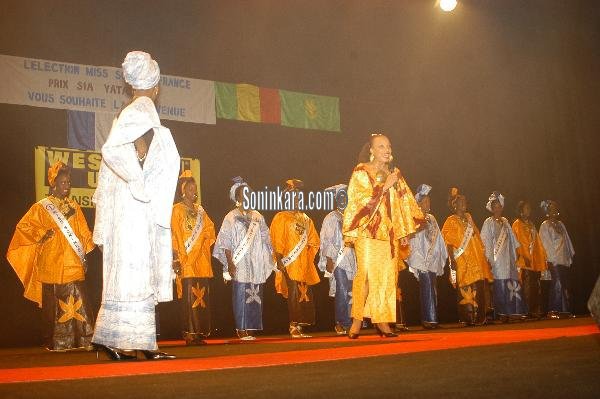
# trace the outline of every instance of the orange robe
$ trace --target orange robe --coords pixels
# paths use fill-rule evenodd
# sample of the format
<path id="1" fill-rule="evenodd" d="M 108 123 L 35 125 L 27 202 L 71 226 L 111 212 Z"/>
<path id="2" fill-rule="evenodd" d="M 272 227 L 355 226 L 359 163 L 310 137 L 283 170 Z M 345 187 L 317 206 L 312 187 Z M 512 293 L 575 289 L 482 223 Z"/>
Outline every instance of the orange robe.
<path id="1" fill-rule="evenodd" d="M 42 306 L 42 283 L 55 284 L 63 284 L 76 281 L 81 281 L 85 279 L 85 271 L 82 262 L 50 215 L 39 202 L 34 204 L 18 223 L 7 252 L 7 259 L 17 274 L 24 286 L 24 297 Z M 73 231 L 80 241 L 86 253 L 92 251 L 95 246 L 92 240 L 92 235 L 79 205 L 71 199 L 65 200 L 75 211 L 67 220 Z M 54 235 L 44 242 L 39 242 L 49 229 L 54 230 Z M 59 203 L 54 197 L 50 196 L 50 198 L 58 207 Z"/>
<path id="2" fill-rule="evenodd" d="M 493 281 L 493 276 L 491 272 L 490 266 L 486 258 L 484 246 L 480 236 L 480 232 L 472 220 L 471 216 L 467 213 L 466 215 L 473 225 L 473 234 L 462 255 L 455 259 L 456 263 L 457 283 L 459 287 L 464 287 L 481 280 Z M 452 215 L 447 218 L 442 228 L 442 234 L 446 244 L 451 246 L 455 249 L 459 248 L 461 244 L 467 227 L 458 215 Z"/>
<path id="3" fill-rule="evenodd" d="M 547 269 L 546 258 L 546 253 L 540 238 L 532 222 L 527 223 L 518 218 L 513 224 L 512 228 L 520 245 L 517 249 L 517 258 L 516 265 L 520 268 L 536 271 L 543 271 Z M 529 261 L 527 266 L 526 260 Z"/>
<path id="4" fill-rule="evenodd" d="M 286 272 L 290 279 L 296 281 L 312 285 L 319 283 L 320 279 L 314 263 L 314 259 L 319 249 L 320 241 L 319 236 L 315 228 L 312 220 L 305 214 L 301 212 L 283 211 L 276 214 L 271 222 L 270 229 L 272 244 L 274 252 L 286 257 L 289 253 L 299 242 L 302 234 L 297 228 L 297 224 L 308 229 L 308 239 L 304 248 L 297 258 L 286 267 Z M 277 271 L 275 277 L 275 286 L 278 293 L 287 298 L 287 285 L 282 272 Z"/>
<path id="5" fill-rule="evenodd" d="M 209 278 L 213 277 L 211 262 L 211 252 L 210 248 L 216 240 L 216 236 L 214 224 L 205 211 L 201 210 L 203 213 L 203 226 L 201 231 L 189 254 L 185 251 L 185 242 L 191 235 L 195 225 L 196 217 L 191 214 L 191 210 L 181 201 L 173 206 L 171 227 L 172 231 L 172 241 L 173 249 L 177 252 L 181 266 L 181 272 L 177 277 L 178 298 L 182 298 L 181 283 L 181 279 L 197 277 L 202 278 Z M 200 206 L 195 204 L 196 213 L 200 210 Z"/>

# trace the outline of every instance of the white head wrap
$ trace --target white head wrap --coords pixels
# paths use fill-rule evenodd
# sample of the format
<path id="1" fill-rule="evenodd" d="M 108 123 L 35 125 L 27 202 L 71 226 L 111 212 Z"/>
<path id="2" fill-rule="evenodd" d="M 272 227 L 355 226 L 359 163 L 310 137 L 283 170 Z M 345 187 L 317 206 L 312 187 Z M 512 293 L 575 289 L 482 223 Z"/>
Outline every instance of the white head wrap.
<path id="1" fill-rule="evenodd" d="M 417 187 L 417 193 L 415 194 L 415 198 L 417 202 L 420 202 L 422 198 L 428 195 L 432 188 L 432 187 L 426 184 L 422 184 Z"/>
<path id="2" fill-rule="evenodd" d="M 348 184 L 338 184 L 327 188 L 323 191 L 332 191 L 334 195 L 337 208 L 341 210 L 345 209 L 347 205 L 347 192 Z M 338 194 L 342 191 L 344 192 L 342 195 Z"/>
<path id="3" fill-rule="evenodd" d="M 230 198 L 233 202 L 237 202 L 236 195 L 236 191 L 239 187 L 244 186 L 249 187 L 247 183 L 244 181 L 242 177 L 238 176 L 232 179 L 233 183 L 234 183 L 230 189 Z"/>
<path id="4" fill-rule="evenodd" d="M 486 205 L 486 209 L 490 212 L 492 212 L 492 204 L 494 201 L 498 201 L 503 208 L 504 206 L 504 196 L 495 190 L 489 197 Z"/>
<path id="5" fill-rule="evenodd" d="M 143 90 L 152 88 L 157 85 L 160 79 L 160 70 L 156 61 L 151 58 L 150 54 L 142 51 L 131 51 L 126 56 L 122 64 L 124 80 L 131 85 L 133 89 Z"/>
<path id="6" fill-rule="evenodd" d="M 345 184 L 339 184 L 332 186 L 325 189 L 325 191 L 333 191 L 336 196 L 340 190 L 346 190 L 348 186 Z"/>
<path id="7" fill-rule="evenodd" d="M 549 210 L 549 206 L 554 203 L 555 205 L 555 201 L 551 200 L 542 200 L 540 204 L 541 209 L 547 214 Z"/>

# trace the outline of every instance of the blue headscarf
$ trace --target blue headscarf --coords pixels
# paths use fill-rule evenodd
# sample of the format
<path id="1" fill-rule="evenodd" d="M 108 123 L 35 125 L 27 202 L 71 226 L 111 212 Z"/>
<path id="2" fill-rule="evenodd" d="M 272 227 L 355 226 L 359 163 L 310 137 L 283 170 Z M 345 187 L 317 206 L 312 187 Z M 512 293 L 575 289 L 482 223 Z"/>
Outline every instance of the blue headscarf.
<path id="1" fill-rule="evenodd" d="M 422 198 L 428 195 L 432 188 L 432 187 L 426 184 L 422 184 L 417 187 L 416 191 L 415 198 L 417 202 L 420 202 Z"/>
<path id="2" fill-rule="evenodd" d="M 486 209 L 490 212 L 492 212 L 492 204 L 494 201 L 498 201 L 503 208 L 504 206 L 504 196 L 500 193 L 497 191 L 495 191 L 489 195 L 488 201 L 486 205 Z"/>

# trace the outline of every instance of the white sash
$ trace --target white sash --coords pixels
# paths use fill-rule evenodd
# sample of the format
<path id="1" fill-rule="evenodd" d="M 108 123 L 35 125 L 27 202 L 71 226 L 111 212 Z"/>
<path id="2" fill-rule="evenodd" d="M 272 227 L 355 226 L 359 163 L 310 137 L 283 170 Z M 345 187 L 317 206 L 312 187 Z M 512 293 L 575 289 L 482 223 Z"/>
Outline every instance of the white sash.
<path id="1" fill-rule="evenodd" d="M 203 215 L 204 211 L 202 207 L 198 205 L 198 209 L 196 221 L 193 231 L 189 238 L 185 241 L 184 246 L 186 251 L 186 255 L 190 253 L 202 230 L 203 226 Z"/>
<path id="2" fill-rule="evenodd" d="M 533 254 L 534 246 L 537 235 L 537 231 L 536 230 L 533 226 L 528 224 L 528 226 L 530 233 L 530 239 L 531 241 L 529 245 L 529 251 L 531 257 Z"/>
<path id="3" fill-rule="evenodd" d="M 294 248 L 290 251 L 286 257 L 282 258 L 281 263 L 286 267 L 294 261 L 304 249 L 307 243 L 308 239 L 308 227 L 307 225 L 300 240 Z"/>
<path id="4" fill-rule="evenodd" d="M 245 235 L 233 253 L 233 262 L 236 267 L 239 262 L 245 255 L 250 247 L 254 237 L 259 229 L 259 220 L 253 218 L 247 230 Z"/>
<path id="5" fill-rule="evenodd" d="M 82 244 L 78 238 L 75 234 L 67 220 L 61 212 L 57 208 L 55 204 L 48 198 L 45 198 L 40 201 L 40 203 L 52 218 L 62 233 L 69 243 L 71 247 L 79 257 L 82 262 L 85 262 L 85 251 Z"/>
<path id="6" fill-rule="evenodd" d="M 335 264 L 333 269 L 331 273 L 327 271 L 324 272 L 324 277 L 329 278 L 333 276 L 333 270 L 335 270 L 335 268 L 339 266 L 339 265 L 345 257 L 349 249 L 349 248 L 343 245 L 343 242 L 342 245 L 340 249 L 337 254 Z"/>
<path id="7" fill-rule="evenodd" d="M 469 221 L 461 243 L 459 247 L 455 250 L 454 251 L 454 258 L 456 259 L 461 256 L 464 252 L 472 236 L 474 231 L 473 226 L 470 221 Z"/>
<path id="8" fill-rule="evenodd" d="M 508 234 L 506 226 L 505 226 L 503 222 L 502 227 L 502 229 L 499 236 L 495 246 L 494 247 L 493 254 L 494 262 L 497 261 L 497 257 L 500 252 L 503 248 L 507 238 Z"/>
<path id="9" fill-rule="evenodd" d="M 430 220 L 428 215 L 426 217 L 427 219 L 427 223 L 430 224 L 433 231 L 430 242 L 430 246 L 425 257 L 424 262 L 426 264 L 434 248 L 438 238 L 439 230 L 438 228 L 434 228 L 434 223 Z"/>

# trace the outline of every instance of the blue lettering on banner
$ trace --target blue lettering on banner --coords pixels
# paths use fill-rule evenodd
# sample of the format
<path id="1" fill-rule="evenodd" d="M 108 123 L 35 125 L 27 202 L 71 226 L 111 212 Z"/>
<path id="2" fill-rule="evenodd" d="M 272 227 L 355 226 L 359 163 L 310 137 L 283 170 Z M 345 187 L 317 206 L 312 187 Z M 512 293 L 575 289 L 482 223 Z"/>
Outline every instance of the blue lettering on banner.
<path id="1" fill-rule="evenodd" d="M 33 92 L 29 91 L 28 92 L 28 97 L 30 101 L 32 101 L 44 103 L 54 103 L 54 95 L 50 93 Z"/>
<path id="2" fill-rule="evenodd" d="M 162 115 L 181 117 L 185 117 L 186 115 L 186 109 L 182 107 L 160 105 L 160 106 L 157 107 L 158 114 Z"/>
<path id="3" fill-rule="evenodd" d="M 36 71 L 47 72 L 52 72 L 65 74 L 80 75 L 80 69 L 79 65 L 67 64 L 55 62 L 44 61 L 25 59 L 23 63 L 24 70 L 25 69 Z"/>
<path id="4" fill-rule="evenodd" d="M 87 76 L 96 77 L 108 78 L 108 73 L 107 69 L 101 67 L 87 66 L 86 67 L 86 74 Z"/>
<path id="5" fill-rule="evenodd" d="M 71 96 L 61 95 L 59 98 L 59 103 L 65 105 L 93 108 L 106 108 L 106 104 L 105 99 L 101 98 L 97 98 L 93 97 L 93 98 L 78 96 Z"/>
<path id="6" fill-rule="evenodd" d="M 161 76 L 160 81 L 161 86 L 178 88 L 187 89 L 191 89 L 191 83 L 188 79 L 182 78 L 163 76 Z"/>
<path id="7" fill-rule="evenodd" d="M 113 100 L 112 104 L 113 106 L 112 110 L 120 110 L 124 108 L 126 102 L 122 100 L 121 101 Z"/>
<path id="8" fill-rule="evenodd" d="M 48 87 L 53 88 L 69 89 L 68 84 L 68 80 L 64 79 L 49 79 L 48 86 Z"/>
<path id="9" fill-rule="evenodd" d="M 109 84 L 104 83 L 106 84 L 103 85 L 105 90 L 106 94 L 117 94 L 121 95 L 126 94 L 125 88 L 124 86 Z"/>
<path id="10" fill-rule="evenodd" d="M 92 83 L 83 81 L 79 81 L 78 83 L 77 81 L 76 89 L 80 91 L 94 91 L 94 87 L 93 87 Z"/>

